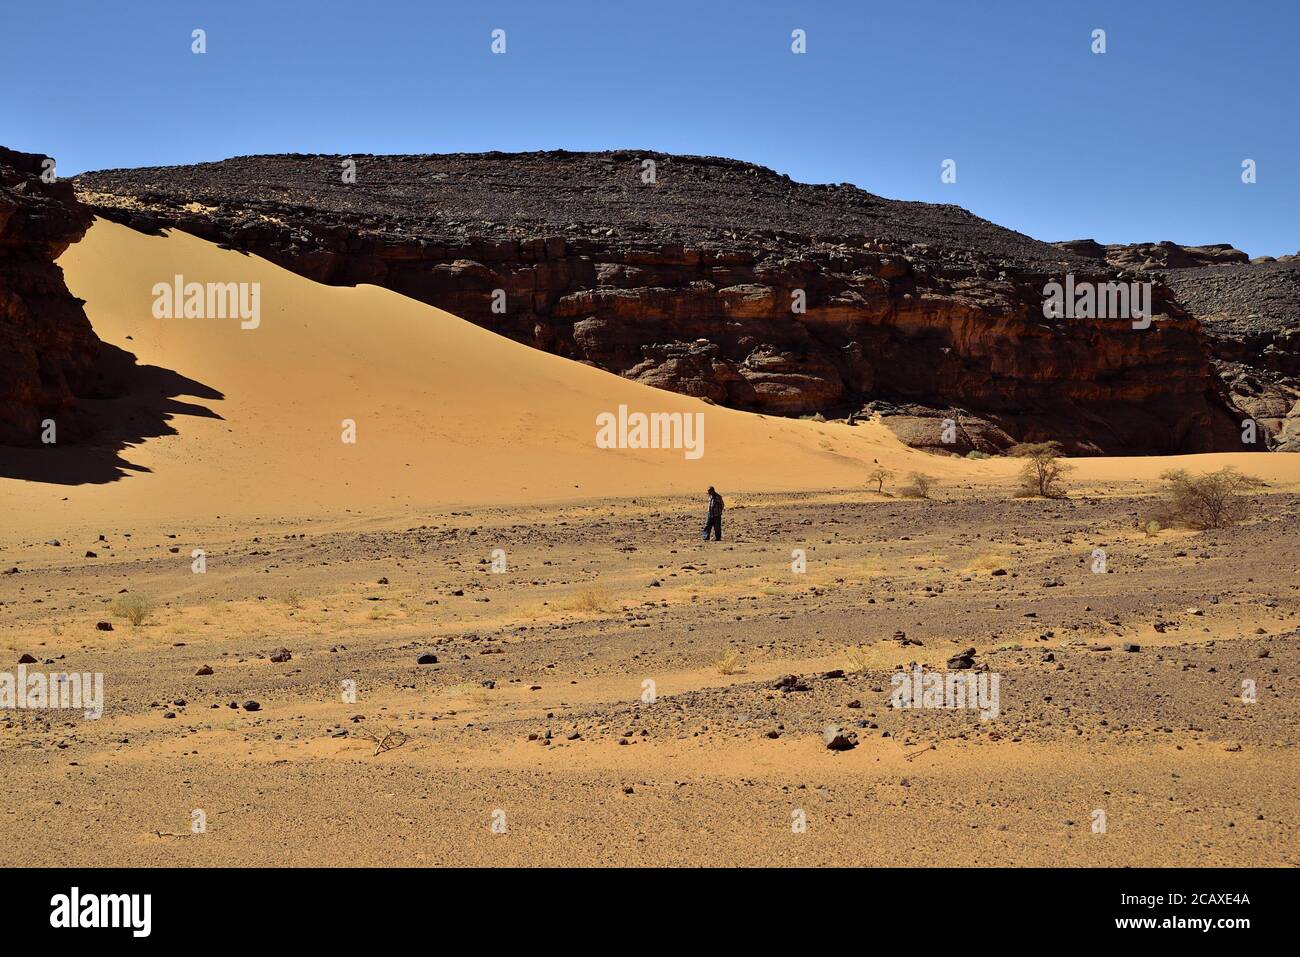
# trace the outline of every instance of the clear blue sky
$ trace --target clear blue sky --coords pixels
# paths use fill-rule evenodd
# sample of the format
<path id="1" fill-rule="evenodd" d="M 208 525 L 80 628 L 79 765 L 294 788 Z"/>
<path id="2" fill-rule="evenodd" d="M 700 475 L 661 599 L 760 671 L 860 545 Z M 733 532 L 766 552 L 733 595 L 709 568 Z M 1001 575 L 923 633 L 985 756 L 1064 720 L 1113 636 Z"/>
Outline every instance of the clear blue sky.
<path id="1" fill-rule="evenodd" d="M 63 176 L 95 168 L 175 164 L 270 152 L 391 152 L 635 148 L 737 157 L 767 165 L 805 182 L 851 182 L 883 196 L 958 204 L 992 220 L 1046 240 L 1229 242 L 1256 256 L 1300 250 L 1299 4 L 1293 0 L 1234 3 L 1221 0 L 805 0 L 796 3 L 767 0 L 511 0 L 2 0 L 0 18 L 0 145 L 55 155 Z M 491 54 L 489 33 L 506 29 L 507 54 Z M 194 28 L 207 30 L 208 53 L 189 52 Z M 957 161 L 957 184 L 940 184 L 940 163 Z M 1258 183 L 1241 184 L 1241 161 L 1257 161 Z M 794 28 L 807 30 L 807 54 L 789 51 Z M 1094 27 L 1107 30 L 1107 53 L 1089 50 Z"/>

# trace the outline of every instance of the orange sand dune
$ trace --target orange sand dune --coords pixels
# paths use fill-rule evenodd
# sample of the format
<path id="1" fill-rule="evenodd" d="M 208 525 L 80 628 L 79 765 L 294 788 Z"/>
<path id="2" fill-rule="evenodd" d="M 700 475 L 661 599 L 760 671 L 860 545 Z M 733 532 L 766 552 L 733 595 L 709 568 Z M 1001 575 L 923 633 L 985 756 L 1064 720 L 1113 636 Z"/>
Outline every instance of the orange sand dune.
<path id="1" fill-rule="evenodd" d="M 916 469 L 955 484 L 1004 484 L 1011 480 L 1016 462 L 949 459 L 909 450 L 880 424 L 815 423 L 737 412 L 652 388 L 514 343 L 439 310 L 376 287 L 342 288 L 319 285 L 254 256 L 241 255 L 180 232 L 156 238 L 101 220 L 59 261 L 100 337 L 151 364 L 195 380 L 223 398 L 179 397 L 212 415 L 176 414 L 168 424 L 176 431 L 122 450 L 122 477 L 110 482 L 65 484 L 0 479 L 10 533 L 51 535 L 104 522 L 270 518 L 330 514 L 406 515 L 423 506 L 548 502 L 564 499 L 702 492 L 710 483 L 727 493 L 863 487 L 874 459 L 900 476 Z M 596 445 L 597 415 L 617 412 L 621 404 L 633 412 L 704 413 L 704 455 L 693 461 L 675 449 L 601 449 Z M 238 319 L 153 318 L 154 286 L 180 275 L 188 282 L 260 283 L 259 327 L 243 330 Z M 1300 480 L 1300 457 L 1279 455 L 1213 455 L 1170 458 L 1083 460 L 1072 477 L 1078 483 L 1154 482 L 1161 470 L 1177 465 L 1199 469 L 1235 463 L 1276 483 Z M 356 444 L 342 442 L 344 419 L 356 421 Z M 51 447 L 31 455 L 76 455 L 73 449 Z"/>
<path id="2" fill-rule="evenodd" d="M 710 483 L 728 491 L 861 486 L 873 457 L 898 470 L 926 467 L 935 460 L 905 448 L 879 424 L 856 427 L 760 417 L 639 385 L 602 371 L 520 345 L 436 309 L 376 287 L 340 288 L 316 284 L 256 257 L 238 254 L 182 233 L 153 238 L 103 220 L 61 258 L 71 292 L 85 299 L 91 323 L 102 338 L 135 354 L 140 362 L 175 371 L 221 393 L 222 399 L 185 398 L 221 418 L 177 414 L 170 423 L 178 434 L 152 438 L 121 453 L 132 470 L 114 482 L 68 486 L 0 480 L 4 496 L 24 518 L 55 534 L 67 523 L 124 514 L 204 520 L 342 510 L 395 512 L 424 504 L 514 502 L 703 491 Z M 601 449 L 596 446 L 596 417 L 623 404 L 631 411 L 704 413 L 704 455 L 689 461 L 681 449 Z M 179 274 L 188 282 L 260 282 L 261 326 L 242 330 L 237 319 L 153 318 L 153 286 Z M 342 442 L 344 419 L 356 421 L 356 444 Z M 53 447 L 40 454 L 71 454 Z"/>

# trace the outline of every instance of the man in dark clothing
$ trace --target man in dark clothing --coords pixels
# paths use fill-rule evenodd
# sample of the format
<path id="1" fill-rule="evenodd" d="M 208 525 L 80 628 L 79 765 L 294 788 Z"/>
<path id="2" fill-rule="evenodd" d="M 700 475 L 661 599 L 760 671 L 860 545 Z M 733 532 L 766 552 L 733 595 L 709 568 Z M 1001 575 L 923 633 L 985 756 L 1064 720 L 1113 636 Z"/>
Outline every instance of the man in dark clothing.
<path id="1" fill-rule="evenodd" d="M 707 519 L 703 532 L 703 539 L 707 542 L 711 530 L 715 535 L 715 540 L 722 541 L 722 513 L 725 505 L 722 498 L 713 487 L 709 487 L 707 492 L 709 500 Z"/>

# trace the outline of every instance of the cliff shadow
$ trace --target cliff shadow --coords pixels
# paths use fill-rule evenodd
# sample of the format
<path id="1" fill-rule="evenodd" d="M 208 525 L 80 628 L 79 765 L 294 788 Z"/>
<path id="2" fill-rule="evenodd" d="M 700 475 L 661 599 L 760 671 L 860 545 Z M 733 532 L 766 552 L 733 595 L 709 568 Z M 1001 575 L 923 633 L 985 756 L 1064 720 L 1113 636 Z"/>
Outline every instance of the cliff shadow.
<path id="1" fill-rule="evenodd" d="M 119 480 L 132 472 L 150 472 L 147 468 L 130 463 L 121 453 L 149 439 L 180 434 L 171 423 L 176 416 L 194 416 L 221 420 L 221 416 L 206 406 L 176 398 L 182 395 L 217 401 L 224 399 L 222 392 L 170 370 L 137 363 L 134 354 L 102 342 L 96 361 L 94 386 L 89 394 L 79 398 L 75 411 L 49 414 L 59 430 L 56 443 L 26 447 L 0 446 L 0 477 L 58 485 L 103 484 Z"/>

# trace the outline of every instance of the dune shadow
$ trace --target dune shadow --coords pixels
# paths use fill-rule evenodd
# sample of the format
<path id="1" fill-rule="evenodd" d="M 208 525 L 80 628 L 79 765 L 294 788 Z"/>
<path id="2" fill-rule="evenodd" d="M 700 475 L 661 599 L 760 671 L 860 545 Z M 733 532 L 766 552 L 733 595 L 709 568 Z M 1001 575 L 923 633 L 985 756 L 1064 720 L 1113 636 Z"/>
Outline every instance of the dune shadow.
<path id="1" fill-rule="evenodd" d="M 61 425 L 57 443 L 27 447 L 0 446 L 0 477 L 59 485 L 103 484 L 119 480 L 132 472 L 152 471 L 125 460 L 123 451 L 148 439 L 179 434 L 171 423 L 175 416 L 193 416 L 221 420 L 221 416 L 205 406 L 176 398 L 183 395 L 210 400 L 224 400 L 223 393 L 171 370 L 137 363 L 134 354 L 103 342 L 97 357 L 93 389 L 80 398 L 74 414 L 63 428 L 66 413 L 50 415 Z"/>

